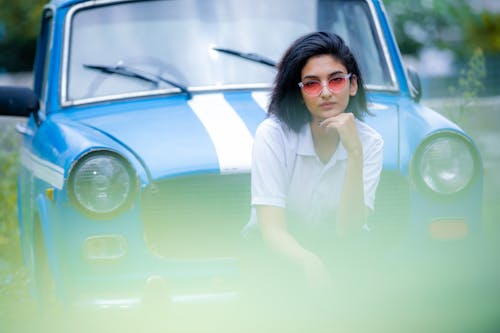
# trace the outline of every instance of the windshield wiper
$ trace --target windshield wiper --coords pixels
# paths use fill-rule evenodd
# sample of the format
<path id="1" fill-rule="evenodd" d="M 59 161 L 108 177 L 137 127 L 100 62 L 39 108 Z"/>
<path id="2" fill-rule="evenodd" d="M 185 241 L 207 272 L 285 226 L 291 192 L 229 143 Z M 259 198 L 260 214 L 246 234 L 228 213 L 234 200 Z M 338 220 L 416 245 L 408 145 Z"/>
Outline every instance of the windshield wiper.
<path id="1" fill-rule="evenodd" d="M 247 53 L 232 49 L 227 48 L 213 47 L 212 48 L 212 49 L 219 52 L 228 54 L 232 55 L 248 60 L 266 65 L 272 67 L 276 67 L 277 65 L 278 64 L 274 61 L 261 55 L 254 53 Z"/>
<path id="2" fill-rule="evenodd" d="M 102 65 L 86 64 L 82 64 L 86 68 L 97 70 L 103 72 L 103 73 L 116 74 L 128 77 L 136 78 L 141 80 L 153 83 L 158 87 L 159 83 L 163 82 L 168 84 L 179 89 L 182 93 L 186 94 L 187 99 L 191 99 L 193 95 L 189 92 L 188 88 L 183 85 L 160 76 L 131 67 L 120 65 L 112 66 Z"/>

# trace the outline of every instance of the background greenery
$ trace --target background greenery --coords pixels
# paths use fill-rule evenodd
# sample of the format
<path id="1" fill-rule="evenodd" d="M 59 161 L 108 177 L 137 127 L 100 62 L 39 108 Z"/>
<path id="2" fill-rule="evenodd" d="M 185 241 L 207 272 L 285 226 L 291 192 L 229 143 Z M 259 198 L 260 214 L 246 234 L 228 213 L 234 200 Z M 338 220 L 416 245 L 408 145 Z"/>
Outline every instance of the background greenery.
<path id="1" fill-rule="evenodd" d="M 0 0 L 0 51 L 0 71 L 28 71 L 32 69 L 34 56 L 36 47 L 36 39 L 39 28 L 40 17 L 43 6 L 47 1 L 45 0 Z"/>
<path id="2" fill-rule="evenodd" d="M 426 77 L 421 75 L 424 93 L 427 98 L 447 96 L 454 97 L 454 93 L 449 91 L 450 86 L 457 86 L 458 75 L 479 49 L 482 54 L 484 65 L 484 77 L 480 79 L 483 87 L 477 92 L 479 96 L 500 95 L 500 10 L 493 12 L 484 7 L 474 8 L 474 4 L 486 3 L 485 1 L 465 0 L 384 0 L 397 41 L 403 55 L 415 57 L 419 57 L 424 50 L 435 49 L 451 53 L 454 58 L 453 62 L 454 72 L 447 75 L 438 77 L 434 76 Z M 432 69 L 434 64 L 429 64 L 428 69 Z"/>
<path id="3" fill-rule="evenodd" d="M 0 135 L 0 168 L 1 172 L 0 183 L 0 248 L 0 253 L 5 256 L 7 253 L 9 258 L 19 259 L 14 250 L 12 249 L 17 247 L 16 240 L 17 232 L 17 223 L 16 219 L 17 211 L 16 184 L 18 165 L 18 150 L 19 136 L 14 132 L 12 124 L 4 123 Z"/>
<path id="4" fill-rule="evenodd" d="M 418 1 L 406 0 L 384 0 L 388 12 L 391 18 L 393 29 L 403 54 L 417 54 L 425 47 L 433 46 L 439 48 L 452 50 L 459 58 L 466 59 L 471 56 L 475 49 L 480 48 L 487 54 L 496 55 L 500 50 L 500 13 L 493 13 L 484 8 L 480 9 L 475 9 L 472 4 L 478 1 L 462 0 L 422 0 Z"/>

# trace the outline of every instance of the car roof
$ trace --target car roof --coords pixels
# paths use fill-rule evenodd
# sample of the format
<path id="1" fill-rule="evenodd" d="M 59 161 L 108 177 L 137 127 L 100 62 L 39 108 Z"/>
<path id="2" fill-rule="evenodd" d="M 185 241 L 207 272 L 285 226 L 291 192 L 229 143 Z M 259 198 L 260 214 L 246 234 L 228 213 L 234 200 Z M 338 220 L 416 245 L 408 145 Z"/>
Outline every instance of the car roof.
<path id="1" fill-rule="evenodd" d="M 124 1 L 122 2 L 132 1 L 134 0 L 50 0 L 50 4 L 56 8 L 69 6 L 80 3 L 91 1 L 95 3 L 117 2 Z"/>
<path id="2" fill-rule="evenodd" d="M 49 4 L 57 8 L 62 7 L 64 7 L 80 3 L 89 1 L 91 0 L 51 0 Z M 111 2 L 110 0 L 93 0 L 94 3 L 98 3 Z"/>

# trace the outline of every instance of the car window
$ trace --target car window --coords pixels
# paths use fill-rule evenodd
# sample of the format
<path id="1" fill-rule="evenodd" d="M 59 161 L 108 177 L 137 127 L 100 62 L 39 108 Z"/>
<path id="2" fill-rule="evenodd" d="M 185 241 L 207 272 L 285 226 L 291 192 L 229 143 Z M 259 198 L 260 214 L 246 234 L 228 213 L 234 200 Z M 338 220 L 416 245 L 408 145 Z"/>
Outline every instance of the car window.
<path id="1" fill-rule="evenodd" d="M 381 42 L 377 36 L 370 16 L 368 15 L 369 11 L 368 5 L 363 1 L 322 1 L 323 5 L 323 10 L 318 14 L 319 18 L 319 30 L 323 30 L 335 32 L 342 36 L 342 37 L 351 48 L 357 59 L 364 79 L 367 84 L 373 87 L 383 87 L 391 84 L 391 80 L 388 69 L 388 66 L 382 50 Z"/>
<path id="2" fill-rule="evenodd" d="M 255 0 L 247 3 L 236 0 L 221 0 L 215 3 L 204 0 L 141 1 L 99 6 L 83 6 L 76 10 L 69 21 L 68 57 L 65 99 L 72 101 L 107 96 L 149 92 L 164 89 L 176 89 L 166 82 L 138 78 L 133 75 L 99 70 L 88 65 L 97 65 L 118 68 L 125 67 L 149 76 L 160 77 L 193 89 L 220 89 L 272 84 L 276 69 L 261 63 L 216 50 L 222 48 L 259 55 L 277 62 L 291 42 L 301 35 L 312 31 L 327 30 L 340 34 L 355 51 L 368 87 L 395 88 L 390 78 L 388 62 L 384 55 L 368 6 L 364 1 L 321 0 L 317 1 L 287 0 Z"/>

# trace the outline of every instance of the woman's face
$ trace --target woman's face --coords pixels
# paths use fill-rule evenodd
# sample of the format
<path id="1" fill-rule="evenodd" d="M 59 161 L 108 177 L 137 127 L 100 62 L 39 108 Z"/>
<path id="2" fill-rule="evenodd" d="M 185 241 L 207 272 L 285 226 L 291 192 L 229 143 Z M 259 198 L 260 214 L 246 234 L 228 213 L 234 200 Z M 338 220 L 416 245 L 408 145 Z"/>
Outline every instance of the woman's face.
<path id="1" fill-rule="evenodd" d="M 309 58 L 301 72 L 301 80 L 303 84 L 308 85 L 315 85 L 314 81 L 318 81 L 323 85 L 319 94 L 316 96 L 306 93 L 307 90 L 305 86 L 301 90 L 302 97 L 307 108 L 311 114 L 314 122 L 319 122 L 327 118 L 333 117 L 345 111 L 348 105 L 350 96 L 354 96 L 357 92 L 357 80 L 355 76 L 343 79 L 342 76 L 348 74 L 346 67 L 339 61 L 331 55 L 318 55 Z M 327 87 L 330 80 L 336 81 L 329 85 L 334 87 L 334 92 Z"/>

